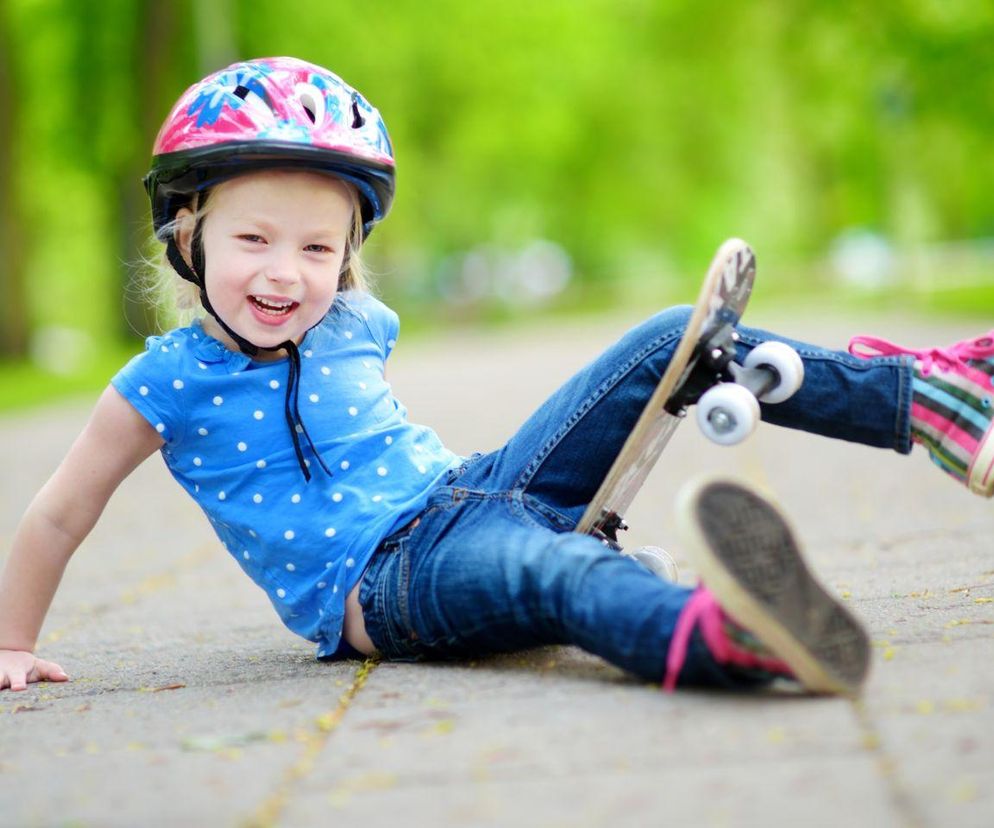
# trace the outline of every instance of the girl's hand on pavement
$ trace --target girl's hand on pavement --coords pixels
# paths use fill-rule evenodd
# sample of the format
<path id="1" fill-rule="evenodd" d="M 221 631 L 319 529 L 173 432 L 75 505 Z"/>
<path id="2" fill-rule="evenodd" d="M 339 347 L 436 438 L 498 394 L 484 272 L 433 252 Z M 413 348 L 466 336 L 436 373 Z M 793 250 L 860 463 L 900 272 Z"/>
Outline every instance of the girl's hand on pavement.
<path id="1" fill-rule="evenodd" d="M 51 681 L 60 682 L 68 680 L 68 676 L 58 664 L 37 658 L 31 652 L 12 650 L 0 650 L 0 691 L 9 687 L 12 691 L 21 691 L 26 689 L 28 684 L 43 681 Z"/>

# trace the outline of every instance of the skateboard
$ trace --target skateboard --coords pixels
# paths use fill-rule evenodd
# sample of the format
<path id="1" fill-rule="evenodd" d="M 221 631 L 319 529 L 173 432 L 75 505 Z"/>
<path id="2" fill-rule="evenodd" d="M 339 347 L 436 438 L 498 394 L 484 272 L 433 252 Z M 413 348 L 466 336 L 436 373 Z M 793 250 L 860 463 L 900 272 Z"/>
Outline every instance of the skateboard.
<path id="1" fill-rule="evenodd" d="M 750 297 L 756 274 L 756 259 L 749 245 L 739 239 L 730 239 L 722 244 L 712 261 L 685 330 L 660 381 L 575 530 L 592 535 L 618 551 L 631 555 L 661 576 L 676 581 L 675 565 L 665 552 L 655 547 L 643 547 L 630 554 L 622 549 L 617 533 L 628 528 L 623 516 L 691 405 L 697 405 L 697 422 L 705 436 L 723 446 L 739 443 L 750 435 L 760 420 L 759 401 L 774 403 L 788 399 L 803 383 L 803 363 L 794 349 L 781 342 L 765 342 L 753 349 L 741 365 L 735 361 L 736 329 Z"/>

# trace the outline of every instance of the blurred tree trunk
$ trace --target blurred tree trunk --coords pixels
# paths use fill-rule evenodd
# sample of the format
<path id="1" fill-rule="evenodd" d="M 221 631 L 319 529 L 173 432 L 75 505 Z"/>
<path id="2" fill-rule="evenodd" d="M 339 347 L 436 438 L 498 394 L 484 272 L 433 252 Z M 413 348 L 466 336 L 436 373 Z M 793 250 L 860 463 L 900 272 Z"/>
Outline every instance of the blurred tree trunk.
<path id="1" fill-rule="evenodd" d="M 188 34 L 189 28 L 182 18 L 189 16 L 189 4 L 185 2 L 159 2 L 155 0 L 142 0 L 137 7 L 137 33 L 131 58 L 135 78 L 132 103 L 140 128 L 138 146 L 125 148 L 116 170 L 116 185 L 122 258 L 125 264 L 121 273 L 124 302 L 124 333 L 129 336 L 145 336 L 156 330 L 156 319 L 143 286 L 142 270 L 146 247 L 146 232 L 150 227 L 150 211 L 141 181 L 148 169 L 152 145 L 160 123 L 164 118 L 172 96 L 169 81 L 173 77 L 174 55 L 181 51 L 182 35 Z"/>
<path id="2" fill-rule="evenodd" d="M 231 0 L 215 0 L 209 3 L 201 2 L 193 4 L 194 41 L 198 66 L 198 76 L 205 76 L 235 62 L 239 57 L 236 45 L 236 22 Z"/>
<path id="3" fill-rule="evenodd" d="M 142 262 L 147 253 L 147 231 L 150 227 L 149 203 L 140 182 L 148 169 L 153 141 L 162 122 L 175 99 L 196 78 L 236 60 L 234 15 L 227 0 L 205 3 L 182 0 L 166 3 L 159 0 L 142 0 L 136 7 L 137 23 L 132 60 L 135 76 L 133 107 L 140 129 L 139 145 L 125 150 L 116 171 L 116 187 L 120 216 L 122 258 L 126 265 L 122 271 L 125 334 L 146 336 L 157 328 L 154 309 L 150 307 L 148 293 L 143 288 Z"/>
<path id="4" fill-rule="evenodd" d="M 18 116 L 18 96 L 15 61 L 12 52 L 13 39 L 10 35 L 5 15 L 0 14 L 0 110 L 2 117 L 0 124 L 0 299 L 0 357 L 20 357 L 26 355 L 28 348 L 28 312 L 25 287 L 27 262 L 23 233 L 24 226 L 15 171 L 16 164 Z"/>

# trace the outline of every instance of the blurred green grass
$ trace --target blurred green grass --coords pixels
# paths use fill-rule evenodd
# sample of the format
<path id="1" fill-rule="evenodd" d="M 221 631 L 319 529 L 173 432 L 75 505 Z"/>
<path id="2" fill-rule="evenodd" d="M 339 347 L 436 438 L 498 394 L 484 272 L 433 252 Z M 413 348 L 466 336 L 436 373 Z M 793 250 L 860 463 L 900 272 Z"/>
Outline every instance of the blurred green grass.
<path id="1" fill-rule="evenodd" d="M 0 362 L 0 413 L 17 412 L 78 397 L 91 398 L 107 385 L 112 376 L 143 346 L 137 341 L 132 345 L 123 344 L 98 350 L 78 371 L 70 374 L 58 374 L 40 368 L 28 360 L 13 361 L 8 359 Z"/>

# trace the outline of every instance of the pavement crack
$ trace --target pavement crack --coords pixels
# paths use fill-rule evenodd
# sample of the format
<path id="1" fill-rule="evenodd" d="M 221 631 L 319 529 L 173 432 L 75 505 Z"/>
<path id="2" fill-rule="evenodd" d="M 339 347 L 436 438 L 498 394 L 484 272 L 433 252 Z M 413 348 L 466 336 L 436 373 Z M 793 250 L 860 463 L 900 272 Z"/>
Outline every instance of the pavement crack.
<path id="1" fill-rule="evenodd" d="M 868 752 L 875 761 L 880 775 L 884 782 L 887 795 L 898 816 L 900 824 L 914 828 L 923 828 L 925 821 L 918 812 L 913 797 L 901 779 L 897 760 L 885 748 L 878 728 L 874 721 L 866 704 L 862 699 L 855 699 L 851 705 L 860 735 L 862 748 Z"/>
<path id="2" fill-rule="evenodd" d="M 198 546 L 174 562 L 156 572 L 146 573 L 123 589 L 114 600 L 109 600 L 96 604 L 87 604 L 71 610 L 66 618 L 57 627 L 47 630 L 39 642 L 40 646 L 53 644 L 74 633 L 91 626 L 105 623 L 107 616 L 111 616 L 123 607 L 141 603 L 157 593 L 175 589 L 180 576 L 190 570 L 195 569 L 211 558 L 215 552 L 214 545 L 205 543 Z"/>
<path id="3" fill-rule="evenodd" d="M 316 759 L 321 753 L 331 735 L 341 722 L 350 705 L 380 662 L 378 655 L 366 659 L 356 672 L 351 684 L 339 699 L 337 707 L 320 715 L 315 719 L 314 726 L 307 734 L 302 755 L 286 771 L 274 791 L 267 797 L 256 811 L 244 824 L 245 828 L 272 828 L 277 822 L 291 797 L 294 787 L 309 776 L 313 769 Z"/>
<path id="4" fill-rule="evenodd" d="M 979 524 L 953 528 L 943 527 L 922 528 L 910 530 L 900 534 L 895 533 L 885 540 L 881 539 L 874 544 L 880 552 L 888 552 L 901 547 L 915 543 L 933 540 L 943 544 L 948 544 L 955 541 L 971 541 L 976 538 L 979 533 L 986 531 L 986 527 Z"/>

